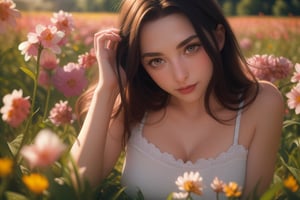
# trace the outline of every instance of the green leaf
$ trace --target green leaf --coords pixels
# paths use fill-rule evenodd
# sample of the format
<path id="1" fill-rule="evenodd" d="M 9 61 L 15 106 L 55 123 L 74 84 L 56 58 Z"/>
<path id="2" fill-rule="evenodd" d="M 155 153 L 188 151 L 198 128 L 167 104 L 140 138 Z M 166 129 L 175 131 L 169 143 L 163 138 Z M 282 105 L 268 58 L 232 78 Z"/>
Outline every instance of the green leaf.
<path id="1" fill-rule="evenodd" d="M 113 196 L 112 200 L 119 200 L 117 199 L 121 196 L 125 189 L 125 187 L 122 188 Z"/>
<path id="2" fill-rule="evenodd" d="M 278 194 L 278 192 L 282 187 L 282 183 L 280 182 L 273 185 L 273 186 L 264 193 L 260 199 L 261 200 L 273 200 L 276 194 Z"/>
<path id="3" fill-rule="evenodd" d="M 287 164 L 287 163 L 282 160 L 282 163 L 289 171 L 297 180 L 298 181 L 300 181 L 300 176 L 299 178 L 300 170 Z"/>
<path id="4" fill-rule="evenodd" d="M 172 192 L 168 195 L 167 200 L 173 200 L 173 192 Z"/>
<path id="5" fill-rule="evenodd" d="M 283 128 L 285 128 L 289 126 L 293 125 L 297 124 L 295 125 L 300 125 L 300 122 L 293 120 L 285 120 L 283 124 Z"/>
<path id="6" fill-rule="evenodd" d="M 17 136 L 14 140 L 9 143 L 8 144 L 8 145 L 10 149 L 14 156 L 15 155 L 16 155 L 17 152 L 20 147 L 22 139 L 23 139 L 23 134 L 21 134 Z"/>
<path id="7" fill-rule="evenodd" d="M 52 182 L 51 182 L 49 191 L 51 195 L 50 199 L 53 200 L 65 200 L 63 199 L 69 200 L 67 199 L 73 200 L 78 199 L 77 196 L 76 191 L 70 186 L 66 184 L 60 185 L 54 181 Z"/>
<path id="8" fill-rule="evenodd" d="M 32 71 L 25 67 L 20 67 L 21 70 L 35 81 L 36 81 L 35 75 Z"/>
<path id="9" fill-rule="evenodd" d="M 8 191 L 4 194 L 6 194 L 6 200 L 30 200 L 28 199 L 24 196 L 20 194 L 13 192 Z"/>

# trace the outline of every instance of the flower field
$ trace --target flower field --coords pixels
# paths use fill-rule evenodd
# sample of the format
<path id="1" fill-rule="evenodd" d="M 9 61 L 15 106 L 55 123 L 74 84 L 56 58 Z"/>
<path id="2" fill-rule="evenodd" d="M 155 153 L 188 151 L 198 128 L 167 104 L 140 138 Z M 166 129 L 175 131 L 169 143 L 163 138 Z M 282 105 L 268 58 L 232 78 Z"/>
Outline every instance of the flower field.
<path id="1" fill-rule="evenodd" d="M 68 149 L 75 140 L 80 127 L 75 115 L 74 105 L 78 97 L 92 80 L 92 76 L 97 69 L 95 57 L 93 50 L 93 36 L 95 32 L 104 28 L 117 26 L 117 15 L 106 13 L 68 13 L 61 11 L 55 13 L 37 12 L 31 13 L 19 12 L 10 4 L 10 13 L 4 17 L 0 12 L 0 96 L 1 100 L 0 105 L 0 199 L 30 200 L 35 199 L 129 199 L 119 184 L 119 179 L 123 156 L 111 174 L 96 190 L 91 191 L 88 183 L 80 176 L 82 169 L 78 169 L 68 153 Z M 286 103 L 286 113 L 282 131 L 282 138 L 278 153 L 278 158 L 272 186 L 261 198 L 262 200 L 275 199 L 300 199 L 300 74 L 300 27 L 300 18 L 296 17 L 279 18 L 263 16 L 253 17 L 230 17 L 229 21 L 232 26 L 242 50 L 251 65 L 253 72 L 258 78 L 268 80 L 274 83 L 281 91 Z M 142 194 L 138 194 L 136 199 L 142 199 Z M 252 199 L 256 199 L 254 191 Z"/>

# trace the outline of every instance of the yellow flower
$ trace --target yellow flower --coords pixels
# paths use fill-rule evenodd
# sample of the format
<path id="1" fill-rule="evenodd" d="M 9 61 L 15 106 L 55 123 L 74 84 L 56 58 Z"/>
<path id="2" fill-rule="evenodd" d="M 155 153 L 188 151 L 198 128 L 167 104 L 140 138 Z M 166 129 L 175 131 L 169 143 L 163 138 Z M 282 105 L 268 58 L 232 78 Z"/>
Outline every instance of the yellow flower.
<path id="1" fill-rule="evenodd" d="M 32 174 L 23 176 L 23 178 L 22 179 L 25 184 L 29 190 L 36 194 L 40 194 L 44 192 L 49 186 L 49 182 L 48 182 L 47 178 L 40 174 L 34 173 Z"/>
<path id="2" fill-rule="evenodd" d="M 0 158 L 0 177 L 5 177 L 9 175 L 9 173 L 10 175 L 13 169 L 13 161 L 11 159 L 7 158 Z"/>
<path id="3" fill-rule="evenodd" d="M 238 185 L 237 183 L 233 182 L 229 182 L 229 184 L 225 184 L 223 188 L 223 190 L 226 196 L 229 197 L 240 197 L 242 193 L 241 190 L 241 189 Z"/>
<path id="4" fill-rule="evenodd" d="M 184 191 L 190 193 L 194 193 L 198 195 L 202 195 L 202 189 L 203 191 L 202 182 L 202 178 L 199 173 L 200 172 L 191 172 L 189 173 L 185 172 L 183 176 L 179 176 L 175 182 L 179 189 L 179 190 Z"/>
<path id="5" fill-rule="evenodd" d="M 287 179 L 284 180 L 284 186 L 293 192 L 296 192 L 299 188 L 299 186 L 296 180 L 293 176 L 290 175 Z"/>

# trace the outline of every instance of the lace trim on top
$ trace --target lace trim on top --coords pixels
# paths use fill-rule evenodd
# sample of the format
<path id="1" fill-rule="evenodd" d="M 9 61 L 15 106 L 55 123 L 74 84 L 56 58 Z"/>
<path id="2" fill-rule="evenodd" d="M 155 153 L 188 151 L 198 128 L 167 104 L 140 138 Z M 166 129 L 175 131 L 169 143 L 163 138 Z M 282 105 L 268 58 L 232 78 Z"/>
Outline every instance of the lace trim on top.
<path id="1" fill-rule="evenodd" d="M 185 162 L 181 159 L 177 159 L 171 154 L 167 152 L 163 152 L 156 146 L 152 143 L 147 140 L 142 134 L 143 129 L 145 122 L 147 114 L 146 113 L 144 117 L 141 122 L 141 123 L 136 126 L 132 133 L 133 133 L 129 142 L 138 150 L 164 163 L 168 163 L 175 166 L 183 167 L 190 167 L 192 168 L 197 167 L 199 168 L 200 166 L 204 168 L 209 167 L 213 165 L 219 164 L 221 165 L 231 161 L 235 159 L 242 159 L 246 160 L 247 158 L 248 150 L 242 145 L 238 144 L 239 133 L 241 116 L 242 114 L 242 109 L 239 109 L 237 116 L 234 131 L 233 143 L 226 151 L 221 153 L 215 157 L 206 159 L 202 157 L 195 162 L 189 161 Z M 239 106 L 240 108 L 243 106 L 244 102 L 242 101 Z"/>
<path id="2" fill-rule="evenodd" d="M 130 139 L 129 144 L 130 146 L 135 148 L 139 151 L 163 163 L 171 165 L 174 167 L 179 167 L 202 168 L 206 168 L 210 167 L 214 165 L 222 165 L 235 159 L 245 159 L 246 161 L 248 150 L 242 145 L 236 144 L 232 144 L 227 151 L 221 153 L 214 158 L 207 158 L 209 159 L 201 158 L 195 162 L 189 161 L 185 162 L 181 159 L 177 159 L 171 154 L 167 152 L 162 152 L 159 148 L 149 141 L 142 135 L 143 123 L 142 123 L 135 127 L 132 133 L 133 133 Z"/>

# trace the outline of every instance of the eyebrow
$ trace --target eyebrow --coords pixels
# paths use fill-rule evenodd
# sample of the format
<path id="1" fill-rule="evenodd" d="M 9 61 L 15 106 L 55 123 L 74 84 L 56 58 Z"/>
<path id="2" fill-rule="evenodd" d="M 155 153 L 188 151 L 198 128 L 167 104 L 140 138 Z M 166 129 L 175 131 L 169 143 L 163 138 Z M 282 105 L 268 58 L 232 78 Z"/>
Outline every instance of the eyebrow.
<path id="1" fill-rule="evenodd" d="M 196 35 L 192 35 L 190 36 L 184 40 L 179 43 L 176 47 L 176 49 L 178 49 L 184 46 L 194 39 L 199 37 Z M 162 53 L 154 52 L 148 52 L 141 55 L 141 57 L 142 59 L 146 57 L 154 57 L 162 55 L 160 54 Z"/>

